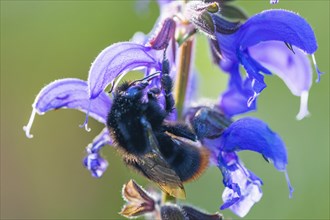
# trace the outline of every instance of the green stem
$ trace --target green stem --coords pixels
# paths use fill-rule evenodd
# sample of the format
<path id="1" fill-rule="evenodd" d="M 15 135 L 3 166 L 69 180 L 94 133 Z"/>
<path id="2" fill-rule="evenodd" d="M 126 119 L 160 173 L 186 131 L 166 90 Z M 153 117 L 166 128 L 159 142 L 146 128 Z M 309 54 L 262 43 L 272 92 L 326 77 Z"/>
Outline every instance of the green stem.
<path id="1" fill-rule="evenodd" d="M 162 192 L 162 202 L 163 204 L 167 202 L 176 203 L 176 199 L 177 198 L 173 197 L 167 193 L 166 192 Z"/>
<path id="2" fill-rule="evenodd" d="M 182 116 L 186 93 L 189 77 L 191 65 L 192 56 L 194 41 L 194 39 L 195 38 L 191 37 L 187 40 L 180 46 L 178 56 L 179 56 L 179 60 L 176 78 L 174 90 L 174 96 L 176 103 L 177 117 L 182 120 Z"/>

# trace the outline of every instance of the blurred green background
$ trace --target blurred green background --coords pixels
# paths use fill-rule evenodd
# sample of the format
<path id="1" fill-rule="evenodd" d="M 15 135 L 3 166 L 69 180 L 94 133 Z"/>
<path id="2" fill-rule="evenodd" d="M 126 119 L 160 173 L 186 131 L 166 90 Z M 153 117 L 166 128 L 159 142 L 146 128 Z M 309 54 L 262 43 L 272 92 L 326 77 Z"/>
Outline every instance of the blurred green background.
<path id="1" fill-rule="evenodd" d="M 43 86 L 56 79 L 70 77 L 86 79 L 91 62 L 102 49 L 115 42 L 129 40 L 136 31 L 149 32 L 159 12 L 156 3 L 151 4 L 149 10 L 138 13 L 135 9 L 136 1 L 1 1 L 1 219 L 115 219 L 122 218 L 117 214 L 124 202 L 120 196 L 122 185 L 132 178 L 145 187 L 148 182 L 125 167 L 117 153 L 110 147 L 106 147 L 103 152 L 110 165 L 102 179 L 94 179 L 82 165 L 85 147 L 104 126 L 90 119 L 92 131 L 88 133 L 78 127 L 84 120 L 84 114 L 73 110 L 63 110 L 50 112 L 43 116 L 37 116 L 32 129 L 33 139 L 27 139 L 22 129 L 29 119 L 34 98 Z M 295 117 L 299 107 L 299 98 L 293 96 L 281 80 L 274 76 L 265 78 L 268 86 L 259 98 L 259 112 L 248 114 L 262 119 L 281 135 L 287 145 L 289 156 L 288 170 L 295 190 L 292 200 L 288 198 L 288 191 L 284 176 L 267 163 L 257 154 L 246 152 L 240 154 L 247 167 L 264 180 L 262 200 L 254 206 L 246 218 L 251 219 L 329 219 L 329 23 L 329 1 L 312 0 L 308 1 L 281 0 L 279 5 L 270 5 L 268 0 L 258 1 L 238 1 L 250 15 L 269 8 L 284 8 L 297 12 L 308 20 L 315 30 L 319 45 L 316 56 L 320 69 L 325 72 L 320 83 L 312 86 L 309 105 L 312 116 L 301 121 L 296 121 Z M 223 190 L 222 177 L 218 169 L 212 167 L 197 181 L 186 185 L 187 202 L 211 212 L 216 212 L 222 203 L 221 195 Z M 197 46 L 196 65 L 201 74 L 201 95 L 215 99 L 226 86 L 226 75 L 221 73 L 216 66 L 212 66 L 205 36 L 199 36 Z M 228 218 L 238 219 L 230 210 L 222 213 Z"/>

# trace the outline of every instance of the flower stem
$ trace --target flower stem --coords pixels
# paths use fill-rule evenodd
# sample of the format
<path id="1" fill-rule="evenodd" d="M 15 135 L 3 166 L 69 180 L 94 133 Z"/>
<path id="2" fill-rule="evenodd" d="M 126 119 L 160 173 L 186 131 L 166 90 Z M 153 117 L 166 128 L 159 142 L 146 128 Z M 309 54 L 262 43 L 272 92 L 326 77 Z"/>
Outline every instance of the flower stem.
<path id="1" fill-rule="evenodd" d="M 162 202 L 163 204 L 167 202 L 176 203 L 176 198 L 172 196 L 165 192 L 162 192 Z"/>
<path id="2" fill-rule="evenodd" d="M 189 77 L 190 72 L 193 48 L 194 43 L 194 39 L 195 38 L 191 37 L 185 41 L 180 47 L 178 57 L 179 55 L 179 60 L 176 78 L 174 90 L 174 93 L 176 104 L 177 115 L 178 119 L 182 119 L 182 116 L 186 93 Z"/>

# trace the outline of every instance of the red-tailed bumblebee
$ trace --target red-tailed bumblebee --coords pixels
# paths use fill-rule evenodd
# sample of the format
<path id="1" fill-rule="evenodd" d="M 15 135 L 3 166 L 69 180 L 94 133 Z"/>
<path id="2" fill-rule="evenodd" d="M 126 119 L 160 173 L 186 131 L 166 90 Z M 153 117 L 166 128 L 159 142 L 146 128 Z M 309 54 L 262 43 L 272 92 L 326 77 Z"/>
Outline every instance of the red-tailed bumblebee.
<path id="1" fill-rule="evenodd" d="M 182 183 L 197 178 L 206 168 L 209 162 L 209 153 L 207 149 L 201 146 L 198 140 L 198 135 L 192 130 L 190 125 L 182 122 L 166 120 L 167 116 L 171 113 L 174 107 L 174 100 L 172 94 L 173 83 L 169 73 L 169 63 L 167 59 L 164 59 L 160 76 L 161 87 L 148 88 L 149 82 L 154 78 L 151 76 L 132 82 L 124 82 L 114 90 L 113 105 L 108 115 L 107 124 L 115 146 L 122 155 L 125 163 L 155 183 L 164 191 L 172 196 L 179 198 L 185 198 L 185 191 Z M 163 92 L 165 100 L 164 106 L 159 103 L 158 96 Z"/>

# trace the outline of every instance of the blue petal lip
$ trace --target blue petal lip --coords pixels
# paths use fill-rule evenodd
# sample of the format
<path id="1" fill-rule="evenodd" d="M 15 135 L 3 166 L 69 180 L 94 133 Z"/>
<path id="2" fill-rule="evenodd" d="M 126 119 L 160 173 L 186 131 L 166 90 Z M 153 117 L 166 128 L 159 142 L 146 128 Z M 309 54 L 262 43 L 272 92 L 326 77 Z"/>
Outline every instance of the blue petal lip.
<path id="1" fill-rule="evenodd" d="M 235 152 L 227 152 L 223 151 L 219 153 L 218 162 L 218 166 L 222 172 L 223 178 L 223 182 L 225 186 L 222 196 L 224 203 L 220 208 L 222 210 L 228 208 L 232 210 L 237 216 L 243 217 L 247 214 L 254 204 L 260 200 L 262 196 L 262 192 L 261 187 L 262 183 L 261 179 L 254 174 L 250 171 L 245 168 L 243 164 L 239 159 Z"/>
<path id="2" fill-rule="evenodd" d="M 120 42 L 112 45 L 106 48 L 100 53 L 92 64 L 89 72 L 88 81 L 89 95 L 90 99 L 94 99 L 99 96 L 104 89 L 117 77 L 130 71 L 140 67 L 152 68 L 152 67 L 160 69 L 160 64 L 157 60 L 161 60 L 161 52 L 157 53 L 157 51 L 153 50 L 149 47 L 144 46 L 136 43 L 130 42 Z"/>
<path id="3" fill-rule="evenodd" d="M 287 154 L 286 149 L 284 143 L 279 136 L 270 129 L 267 124 L 260 120 L 255 118 L 246 117 L 238 120 L 231 124 L 224 132 L 222 136 L 222 150 L 228 152 L 235 152 L 243 150 L 249 150 L 257 152 L 261 154 L 269 160 L 273 162 L 276 169 L 280 171 L 285 171 L 287 163 Z"/>
<path id="4" fill-rule="evenodd" d="M 51 110 L 62 108 L 66 108 L 79 110 L 85 113 L 89 111 L 89 113 L 93 118 L 102 123 L 105 124 L 106 122 L 107 115 L 111 107 L 112 103 L 109 96 L 104 92 L 100 94 L 97 98 L 93 100 L 89 100 L 87 82 L 79 79 L 71 78 L 67 78 L 65 79 L 57 80 L 49 84 L 42 89 L 37 96 L 32 106 L 33 110 L 29 121 L 27 125 L 23 127 L 26 133 L 27 137 L 31 138 L 34 137 L 30 134 L 30 130 L 36 113 L 41 115 Z"/>
<path id="5" fill-rule="evenodd" d="M 219 66 L 232 75 L 237 75 L 238 67 L 234 69 L 237 65 L 242 64 L 246 70 L 247 74 L 246 79 L 250 79 L 252 88 L 254 93 L 248 100 L 248 104 L 252 104 L 255 99 L 266 86 L 262 73 L 269 74 L 272 72 L 281 77 L 293 94 L 301 97 L 301 107 L 296 119 L 301 119 L 309 114 L 307 105 L 308 93 L 311 83 L 311 70 L 310 63 L 306 54 L 311 54 L 318 74 L 318 79 L 321 74 L 317 67 L 314 54 L 318 47 L 315 35 L 311 27 L 304 18 L 295 13 L 289 11 L 278 9 L 261 12 L 253 16 L 244 23 L 237 32 L 231 35 L 225 35 L 218 33 L 217 38 L 223 57 Z M 235 83 L 230 82 L 228 91 L 234 91 L 234 89 L 242 88 L 242 77 L 239 78 L 231 76 L 231 81 L 238 81 Z M 283 54 L 275 56 L 271 52 L 270 47 L 275 48 L 277 53 Z M 292 47 L 296 54 L 289 54 L 293 52 L 285 46 L 284 42 Z M 248 109 L 244 110 L 245 106 L 241 104 L 242 112 L 250 110 Z M 229 68 L 221 63 L 231 63 Z M 233 84 L 236 84 L 236 88 L 232 88 Z"/>
<path id="6" fill-rule="evenodd" d="M 295 46 L 312 55 L 318 48 L 316 38 L 313 30 L 306 20 L 297 14 L 286 10 L 278 9 L 264 11 L 254 16 L 247 20 L 247 22 L 242 25 L 238 32 L 234 33 L 236 40 L 236 46 L 239 46 L 243 50 L 249 47 L 257 44 L 261 42 L 266 41 L 273 40 L 282 41 Z"/>
<path id="7" fill-rule="evenodd" d="M 231 200 L 226 202 L 222 205 L 220 206 L 220 210 L 223 210 L 228 208 L 239 201 L 240 199 L 241 198 L 237 197 L 232 199 Z"/>

